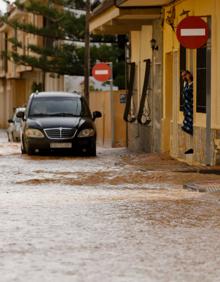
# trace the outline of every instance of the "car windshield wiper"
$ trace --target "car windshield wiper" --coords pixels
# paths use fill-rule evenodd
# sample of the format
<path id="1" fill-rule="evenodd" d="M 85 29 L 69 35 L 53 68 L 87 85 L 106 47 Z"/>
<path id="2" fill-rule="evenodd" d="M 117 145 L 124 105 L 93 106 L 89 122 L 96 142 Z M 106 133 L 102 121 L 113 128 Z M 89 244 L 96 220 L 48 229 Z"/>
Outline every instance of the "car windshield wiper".
<path id="1" fill-rule="evenodd" d="M 81 116 L 70 113 L 64 113 L 66 112 L 62 113 L 58 112 L 58 113 L 49 114 L 46 116 L 54 116 L 69 117 L 79 117 Z"/>
<path id="2" fill-rule="evenodd" d="M 48 116 L 48 114 L 40 113 L 36 114 L 30 114 L 30 117 L 41 117 Z"/>

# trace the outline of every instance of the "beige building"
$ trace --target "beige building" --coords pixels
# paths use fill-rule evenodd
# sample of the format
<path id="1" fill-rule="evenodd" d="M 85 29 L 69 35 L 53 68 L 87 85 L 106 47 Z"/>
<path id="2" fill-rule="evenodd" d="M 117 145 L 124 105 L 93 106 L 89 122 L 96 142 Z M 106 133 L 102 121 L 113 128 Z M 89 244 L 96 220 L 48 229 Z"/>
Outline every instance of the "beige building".
<path id="1" fill-rule="evenodd" d="M 129 82 L 127 95 L 132 98 L 128 106 L 129 113 L 127 125 L 128 129 L 127 141 L 129 149 L 136 151 L 157 152 L 161 152 L 161 124 L 163 104 L 162 87 L 163 53 L 162 10 L 162 5 L 169 3 L 171 1 L 140 1 L 119 1 L 107 0 L 94 10 L 90 20 L 90 32 L 98 34 L 127 34 L 129 41 L 127 52 L 127 61 Z M 150 78 L 147 76 L 150 72 Z"/>
<path id="2" fill-rule="evenodd" d="M 4 128 L 7 127 L 7 121 L 11 116 L 15 107 L 22 106 L 27 102 L 28 97 L 31 93 L 33 83 L 42 83 L 42 75 L 41 71 L 33 69 L 32 67 L 17 65 L 7 58 L 6 54 L 13 48 L 13 44 L 7 40 L 15 36 L 19 42 L 26 44 L 31 43 L 41 46 L 42 44 L 42 39 L 35 35 L 28 34 L 24 32 L 17 30 L 10 26 L 3 23 L 0 27 L 0 52 L 4 54 L 0 59 L 0 128 Z M 11 6 L 9 6 L 10 19 L 15 19 L 25 23 L 32 23 L 38 26 L 42 26 L 43 22 L 41 17 L 25 13 Z M 63 78 L 58 78 L 47 73 L 45 86 L 46 90 L 59 90 L 63 89 Z M 24 48 L 18 48 L 17 51 L 20 54 L 25 54 L 30 51 Z"/>

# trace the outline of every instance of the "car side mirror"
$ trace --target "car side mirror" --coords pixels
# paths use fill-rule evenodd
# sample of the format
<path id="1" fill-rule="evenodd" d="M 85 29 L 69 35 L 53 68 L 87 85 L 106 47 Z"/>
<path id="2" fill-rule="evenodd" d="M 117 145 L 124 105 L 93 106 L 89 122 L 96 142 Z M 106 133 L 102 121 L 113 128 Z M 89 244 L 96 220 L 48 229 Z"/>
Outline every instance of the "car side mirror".
<path id="1" fill-rule="evenodd" d="M 8 119 L 8 123 L 13 123 L 15 122 L 11 119 Z"/>
<path id="2" fill-rule="evenodd" d="M 24 119 L 24 112 L 22 111 L 20 111 L 16 113 L 16 117 L 23 119 Z"/>
<path id="3" fill-rule="evenodd" d="M 101 112 L 97 111 L 94 111 L 93 114 L 93 120 L 94 122 L 96 118 L 101 118 L 102 116 Z"/>

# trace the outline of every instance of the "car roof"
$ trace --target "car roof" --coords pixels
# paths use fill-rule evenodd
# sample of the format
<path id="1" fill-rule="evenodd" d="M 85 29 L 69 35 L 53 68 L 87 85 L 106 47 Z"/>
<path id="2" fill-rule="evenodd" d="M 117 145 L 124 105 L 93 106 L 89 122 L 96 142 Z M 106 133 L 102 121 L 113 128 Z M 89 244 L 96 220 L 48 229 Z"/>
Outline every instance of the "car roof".
<path id="1" fill-rule="evenodd" d="M 33 93 L 33 96 L 36 97 L 49 97 L 53 96 L 54 97 L 75 97 L 80 98 L 81 96 L 81 95 L 75 92 L 73 93 L 61 91 L 49 91 L 47 92 L 41 92 Z"/>

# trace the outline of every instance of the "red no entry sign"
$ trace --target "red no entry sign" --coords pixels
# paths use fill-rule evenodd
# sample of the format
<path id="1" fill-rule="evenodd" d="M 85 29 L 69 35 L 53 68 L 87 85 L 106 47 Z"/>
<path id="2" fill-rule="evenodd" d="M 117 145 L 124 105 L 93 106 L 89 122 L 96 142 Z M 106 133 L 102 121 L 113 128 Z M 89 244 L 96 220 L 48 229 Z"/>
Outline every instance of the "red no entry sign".
<path id="1" fill-rule="evenodd" d="M 209 29 L 207 24 L 204 20 L 199 17 L 195 16 L 189 16 L 184 19 L 178 24 L 176 32 L 178 40 L 183 47 L 192 49 L 201 48 L 208 41 L 209 33 Z"/>
<path id="2" fill-rule="evenodd" d="M 111 77 L 111 67 L 106 63 L 98 63 L 93 67 L 92 72 L 92 74 L 95 79 L 102 82 L 108 81 Z"/>

